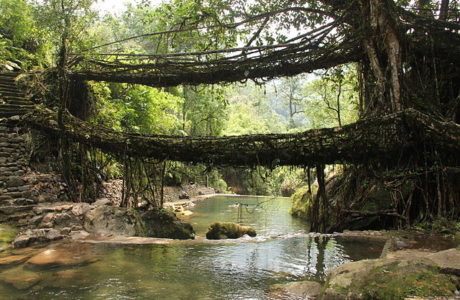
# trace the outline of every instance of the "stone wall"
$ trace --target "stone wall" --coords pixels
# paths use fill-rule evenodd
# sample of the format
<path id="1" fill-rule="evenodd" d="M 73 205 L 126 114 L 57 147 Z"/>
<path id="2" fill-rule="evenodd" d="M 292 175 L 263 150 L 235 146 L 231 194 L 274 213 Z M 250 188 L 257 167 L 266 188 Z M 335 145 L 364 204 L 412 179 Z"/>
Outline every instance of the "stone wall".
<path id="1" fill-rule="evenodd" d="M 25 175 L 29 172 L 28 163 L 28 157 L 25 136 L 20 133 L 20 129 L 16 124 L 12 123 L 15 117 L 8 119 L 0 119 L 0 221 L 17 222 L 19 226 L 25 225 L 24 220 L 31 214 L 31 210 L 37 202 L 32 192 L 32 185 L 26 180 Z"/>
<path id="2" fill-rule="evenodd" d="M 34 222 L 30 222 L 35 216 L 34 209 L 39 203 L 58 202 L 67 200 L 65 185 L 60 174 L 45 174 L 33 172 L 29 166 L 29 156 L 30 150 L 27 141 L 31 139 L 28 132 L 22 132 L 16 117 L 4 118 L 0 120 L 0 222 L 9 222 L 20 227 L 34 227 Z"/>

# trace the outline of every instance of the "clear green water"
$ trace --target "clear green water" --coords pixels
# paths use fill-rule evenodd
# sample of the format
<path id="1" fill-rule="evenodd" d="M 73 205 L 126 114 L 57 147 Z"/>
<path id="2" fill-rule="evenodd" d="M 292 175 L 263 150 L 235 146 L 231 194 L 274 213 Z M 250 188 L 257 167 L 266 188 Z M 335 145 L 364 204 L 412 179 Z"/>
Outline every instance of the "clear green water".
<path id="1" fill-rule="evenodd" d="M 198 202 L 193 209 L 194 215 L 187 221 L 191 222 L 198 236 L 204 236 L 209 225 L 214 222 L 234 222 L 256 228 L 258 235 L 264 237 L 288 234 L 304 233 L 308 232 L 308 225 L 306 222 L 296 218 L 292 218 L 289 214 L 289 210 L 291 206 L 291 200 L 287 198 L 263 197 L 241 197 L 219 196 L 204 201 Z"/>
<path id="2" fill-rule="evenodd" d="M 121 245 L 93 244 L 76 247 L 72 244 L 64 246 L 76 253 L 84 252 L 97 259 L 95 263 L 67 268 L 28 269 L 25 265 L 2 268 L 0 276 L 13 268 L 17 269 L 16 276 L 23 277 L 30 276 L 28 272 L 32 272 L 40 278 L 34 285 L 23 290 L 19 290 L 3 280 L 0 286 L 0 299 L 213 299 L 267 299 L 266 290 L 272 284 L 305 279 L 314 279 L 321 280 L 330 269 L 354 259 L 378 257 L 383 245 L 369 242 L 351 243 L 338 242 L 332 238 L 313 238 L 308 236 L 306 224 L 293 218 L 287 213 L 291 202 L 285 198 L 275 198 L 268 202 L 266 198 L 238 198 L 216 197 L 197 204 L 194 210 L 198 214 L 190 219 L 199 234 L 203 234 L 209 224 L 215 221 L 242 221 L 242 224 L 255 226 L 259 234 L 255 239 L 245 238 L 228 242 L 217 241 L 209 242 L 198 239 L 193 242 L 179 242 L 163 245 Z M 242 214 L 238 214 L 238 207 L 229 207 L 236 202 L 248 204 Z M 57 246 L 52 244 L 48 248 Z"/>

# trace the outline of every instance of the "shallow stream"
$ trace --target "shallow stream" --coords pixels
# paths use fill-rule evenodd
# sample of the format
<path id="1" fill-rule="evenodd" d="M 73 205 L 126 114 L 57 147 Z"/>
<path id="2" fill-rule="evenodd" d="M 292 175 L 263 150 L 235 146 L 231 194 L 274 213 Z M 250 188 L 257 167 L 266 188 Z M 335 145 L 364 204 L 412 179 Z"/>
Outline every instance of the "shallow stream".
<path id="1" fill-rule="evenodd" d="M 206 299 L 267 299 L 267 288 L 272 284 L 307 279 L 322 280 L 330 269 L 352 260 L 378 257 L 383 246 L 382 242 L 336 240 L 335 238 L 309 237 L 307 224 L 290 216 L 288 212 L 291 204 L 289 198 L 249 197 L 224 197 L 220 196 L 198 202 L 193 209 L 195 214 L 188 218 L 196 230 L 198 237 L 193 241 L 156 245 L 73 244 L 50 245 L 46 248 L 63 247 L 75 257 L 91 257 L 84 263 L 72 266 L 64 266 L 32 267 L 26 264 L 3 266 L 0 275 L 0 299 Z M 216 221 L 231 221 L 255 227 L 259 236 L 255 238 L 245 237 L 241 239 L 229 241 L 207 241 L 202 238 L 208 225 Z M 9 276 L 26 279 L 30 277 L 30 284 L 15 284 Z M 30 250 L 22 250 L 23 254 Z"/>

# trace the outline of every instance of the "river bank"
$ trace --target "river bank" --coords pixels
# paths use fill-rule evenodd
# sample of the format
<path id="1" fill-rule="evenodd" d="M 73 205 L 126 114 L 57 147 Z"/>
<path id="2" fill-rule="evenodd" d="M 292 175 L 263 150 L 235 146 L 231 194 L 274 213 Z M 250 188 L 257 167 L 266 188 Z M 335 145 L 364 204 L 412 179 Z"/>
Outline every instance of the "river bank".
<path id="1" fill-rule="evenodd" d="M 36 244 L 42 244 L 65 239 L 76 240 L 83 239 L 89 236 L 149 236 L 179 238 L 193 238 L 194 234 L 190 226 L 176 218 L 173 212 L 157 210 L 147 210 L 140 207 L 138 211 L 120 206 L 123 184 L 121 180 L 114 180 L 103 183 L 103 190 L 99 198 L 93 203 L 80 202 L 76 203 L 66 201 L 66 197 L 47 197 L 53 191 L 62 189 L 63 184 L 59 178 L 54 176 L 52 181 L 39 180 L 39 191 L 45 191 L 33 207 L 27 207 L 27 211 L 17 216 L 18 221 L 9 221 L 11 225 L 18 226 L 17 235 L 12 241 L 13 247 L 18 248 L 27 247 Z M 190 203 L 215 193 L 214 189 L 194 184 L 181 186 L 165 187 L 164 198 L 172 203 L 183 201 L 184 196 L 189 198 Z M 14 207 L 16 215 L 18 208 Z M 7 211 L 3 212 L 8 215 Z"/>

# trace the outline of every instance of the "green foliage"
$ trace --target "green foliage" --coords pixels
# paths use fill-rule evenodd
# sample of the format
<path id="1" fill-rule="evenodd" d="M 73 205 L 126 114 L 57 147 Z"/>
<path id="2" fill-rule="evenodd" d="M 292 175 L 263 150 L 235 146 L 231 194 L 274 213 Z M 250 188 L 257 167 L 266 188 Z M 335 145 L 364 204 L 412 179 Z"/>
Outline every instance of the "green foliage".
<path id="1" fill-rule="evenodd" d="M 26 0 L 0 0 L 0 67 L 3 65 L 6 69 L 19 68 L 28 69 L 35 65 L 39 65 L 46 62 L 45 60 L 48 43 L 44 37 L 44 32 L 37 24 L 33 8 Z"/>
<path id="2" fill-rule="evenodd" d="M 315 183 L 311 187 L 311 195 L 309 191 L 308 186 L 304 186 L 298 189 L 291 197 L 292 201 L 292 205 L 290 211 L 291 215 L 301 218 L 306 219 L 309 217 L 309 211 L 312 201 L 313 197 L 317 194 L 318 187 Z"/>
<path id="3" fill-rule="evenodd" d="M 67 41 L 69 42 L 68 46 L 72 52 L 77 53 L 84 49 L 86 49 L 98 42 L 90 32 L 90 27 L 94 25 L 97 19 L 97 13 L 91 7 L 95 0 L 45 0 L 41 1 L 35 0 L 35 17 L 39 25 L 47 34 L 46 38 L 52 42 L 54 53 L 56 55 L 61 44 L 62 37 L 66 37 Z"/>
<path id="4" fill-rule="evenodd" d="M 282 122 L 281 117 L 271 108 L 265 93 L 264 89 L 251 84 L 249 84 L 243 87 L 236 87 L 232 90 L 228 91 L 227 96 L 229 100 L 227 120 L 224 125 L 223 135 L 239 135 L 248 134 L 271 133 L 278 133 L 286 130 L 286 124 Z"/>
<path id="5" fill-rule="evenodd" d="M 343 66 L 334 68 L 318 74 L 319 78 L 307 83 L 304 88 L 304 94 L 306 98 L 306 115 L 310 123 L 309 128 L 319 128 L 341 126 L 351 123 L 357 120 L 358 114 L 358 98 L 357 77 L 356 70 L 350 66 Z"/>
<path id="6" fill-rule="evenodd" d="M 92 86 L 97 99 L 97 107 L 98 113 L 96 121 L 100 123 L 118 130 L 148 134 L 172 134 L 178 131 L 180 127 L 180 121 L 176 116 L 184 99 L 156 89 L 143 86 L 131 86 L 123 84 L 114 84 L 94 83 Z"/>
<path id="7" fill-rule="evenodd" d="M 182 129 L 184 134 L 196 136 L 216 136 L 220 135 L 223 127 L 226 113 L 227 103 L 224 92 L 225 92 L 224 88 L 218 86 L 204 87 L 189 87 L 187 86 L 183 88 L 184 100 L 182 106 Z"/>
<path id="8" fill-rule="evenodd" d="M 166 170 L 165 179 L 165 185 L 177 186 L 183 184 L 196 183 L 214 188 L 222 192 L 227 192 L 228 190 L 227 183 L 223 180 L 220 172 L 216 169 L 207 167 L 207 166 L 199 164 L 197 165 L 193 165 L 180 162 L 170 162 Z"/>
<path id="9" fill-rule="evenodd" d="M 267 122 L 261 116 L 257 114 L 257 110 L 250 104 L 244 103 L 235 103 L 229 107 L 228 114 L 228 120 L 226 121 L 225 128 L 222 135 L 237 135 L 250 134 L 269 133 L 270 131 Z"/>
<path id="10" fill-rule="evenodd" d="M 424 231 L 449 234 L 454 234 L 458 232 L 460 232 L 460 222 L 458 222 L 453 220 L 449 220 L 445 218 L 438 218 L 431 222 L 423 222 L 418 224 L 414 226 L 414 229 Z"/>

